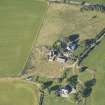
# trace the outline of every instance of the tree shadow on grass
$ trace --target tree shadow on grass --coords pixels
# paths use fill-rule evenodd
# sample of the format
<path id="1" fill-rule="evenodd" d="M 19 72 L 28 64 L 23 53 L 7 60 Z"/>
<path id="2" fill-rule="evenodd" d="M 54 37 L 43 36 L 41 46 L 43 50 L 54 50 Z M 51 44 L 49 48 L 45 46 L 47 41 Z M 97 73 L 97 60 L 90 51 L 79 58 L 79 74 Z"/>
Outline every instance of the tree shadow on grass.
<path id="1" fill-rule="evenodd" d="M 90 96 L 92 92 L 92 88 L 88 88 L 86 87 L 83 91 L 83 97 L 85 97 L 85 98 Z"/>
<path id="2" fill-rule="evenodd" d="M 96 83 L 96 79 L 91 79 L 93 80 L 89 80 L 85 82 L 85 86 L 88 88 L 89 88 L 93 87 Z"/>
<path id="3" fill-rule="evenodd" d="M 72 42 L 78 42 L 79 40 L 79 34 L 73 34 L 69 36 L 69 40 Z"/>
<path id="4" fill-rule="evenodd" d="M 82 72 L 86 71 L 88 67 L 87 66 L 83 66 L 80 68 L 80 72 Z"/>
<path id="5" fill-rule="evenodd" d="M 84 85 L 85 85 L 85 87 L 83 91 L 83 97 L 85 97 L 85 98 L 90 96 L 92 92 L 92 87 L 96 85 L 96 79 L 94 79 L 86 81 Z"/>
<path id="6" fill-rule="evenodd" d="M 53 83 L 53 81 L 46 81 L 48 82 L 44 82 L 42 86 L 43 89 L 49 88 Z"/>
<path id="7" fill-rule="evenodd" d="M 67 79 L 69 80 L 67 80 L 69 84 L 73 86 L 73 87 L 77 87 L 76 86 L 78 82 L 78 75 L 74 75 L 71 77 Z"/>
<path id="8" fill-rule="evenodd" d="M 50 88 L 52 90 L 50 91 L 54 91 L 60 88 L 60 85 L 56 85 Z"/>

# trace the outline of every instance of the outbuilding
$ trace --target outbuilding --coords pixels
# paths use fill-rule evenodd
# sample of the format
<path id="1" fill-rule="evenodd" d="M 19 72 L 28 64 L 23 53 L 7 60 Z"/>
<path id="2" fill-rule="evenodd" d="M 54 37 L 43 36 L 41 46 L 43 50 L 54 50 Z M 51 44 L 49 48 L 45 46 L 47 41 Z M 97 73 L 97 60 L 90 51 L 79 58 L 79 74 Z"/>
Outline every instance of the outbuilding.
<path id="1" fill-rule="evenodd" d="M 56 49 L 53 49 L 49 50 L 49 51 L 47 55 L 48 55 L 48 60 L 50 61 L 54 61 L 57 55 L 58 55 L 58 51 Z"/>
<path id="2" fill-rule="evenodd" d="M 66 85 L 66 86 L 62 88 L 58 88 L 55 93 L 56 93 L 57 96 L 66 97 L 68 97 L 70 93 L 71 94 L 76 93 L 76 89 L 75 89 L 71 86 L 70 85 Z"/>
<path id="3" fill-rule="evenodd" d="M 77 48 L 77 44 L 76 43 L 72 43 L 68 45 L 66 49 L 69 51 L 73 51 Z"/>
<path id="4" fill-rule="evenodd" d="M 56 60 L 57 62 L 64 63 L 67 61 L 67 58 L 62 56 L 63 57 L 57 57 Z"/>

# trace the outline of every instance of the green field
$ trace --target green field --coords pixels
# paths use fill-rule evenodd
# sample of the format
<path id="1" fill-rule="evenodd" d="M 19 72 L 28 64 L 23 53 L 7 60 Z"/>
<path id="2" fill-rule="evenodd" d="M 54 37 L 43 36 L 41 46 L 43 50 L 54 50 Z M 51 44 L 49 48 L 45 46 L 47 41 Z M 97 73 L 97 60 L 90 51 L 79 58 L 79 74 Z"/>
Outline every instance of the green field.
<path id="1" fill-rule="evenodd" d="M 0 0 L 0 76 L 14 76 L 20 73 L 23 69 L 27 58 L 30 52 L 30 51 L 32 44 L 33 41 L 36 35 L 37 34 L 41 24 L 43 16 L 45 12 L 47 7 L 47 3 L 45 1 L 39 0 Z"/>
<path id="2" fill-rule="evenodd" d="M 34 88 L 36 87 L 31 84 L 29 84 L 27 83 L 22 81 L 18 81 L 14 80 L 15 81 L 7 80 L 0 80 L 0 105 L 38 105 L 38 93 L 37 89 Z"/>
<path id="3" fill-rule="evenodd" d="M 83 63 L 90 67 L 91 68 L 95 69 L 93 68 L 97 69 L 97 72 L 100 73 L 105 73 L 104 68 L 105 70 L 105 63 L 104 65 L 105 58 L 104 60 L 105 55 L 104 51 L 105 53 L 105 39 L 103 39 L 101 43 L 97 46 L 96 47 L 84 60 Z"/>
<path id="4" fill-rule="evenodd" d="M 88 67 L 92 69 L 96 69 L 96 86 L 94 87 L 92 96 L 90 98 L 90 105 L 104 105 L 105 103 L 105 101 L 103 97 L 105 97 L 105 60 L 104 56 L 105 58 L 105 52 L 104 54 L 105 50 L 105 39 L 103 39 L 101 43 L 90 53 L 86 59 L 84 59 L 83 64 L 87 65 Z M 85 79 L 85 76 L 84 77 Z"/>

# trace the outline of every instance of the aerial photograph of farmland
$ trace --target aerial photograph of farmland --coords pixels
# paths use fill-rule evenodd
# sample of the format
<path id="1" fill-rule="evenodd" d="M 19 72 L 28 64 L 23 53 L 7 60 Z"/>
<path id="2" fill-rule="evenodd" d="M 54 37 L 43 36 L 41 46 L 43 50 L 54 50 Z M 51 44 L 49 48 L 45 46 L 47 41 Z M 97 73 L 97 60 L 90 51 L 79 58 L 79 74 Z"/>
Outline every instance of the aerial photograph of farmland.
<path id="1" fill-rule="evenodd" d="M 0 105 L 105 105 L 105 0 L 0 0 Z"/>

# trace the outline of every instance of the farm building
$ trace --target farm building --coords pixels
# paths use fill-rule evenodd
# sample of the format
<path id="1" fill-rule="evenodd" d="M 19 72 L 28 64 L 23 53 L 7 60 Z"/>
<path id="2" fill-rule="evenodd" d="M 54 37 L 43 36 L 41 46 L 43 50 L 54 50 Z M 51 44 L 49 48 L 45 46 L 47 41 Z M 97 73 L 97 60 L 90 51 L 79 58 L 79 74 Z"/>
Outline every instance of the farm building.
<path id="1" fill-rule="evenodd" d="M 72 62 L 72 60 L 73 62 L 76 58 L 73 53 L 75 49 L 76 50 L 78 46 L 78 38 L 79 40 L 78 36 L 79 38 L 78 34 L 72 34 L 74 35 L 70 35 L 69 37 L 64 37 L 59 40 L 55 41 L 55 43 L 54 43 L 52 48 L 48 51 L 47 56 L 48 56 L 48 60 L 52 62 L 52 61 L 56 61 L 60 63 L 66 63 L 67 60 L 68 62 L 68 60 Z"/>
<path id="2" fill-rule="evenodd" d="M 67 58 L 63 56 L 59 57 L 57 57 L 56 60 L 57 62 L 64 63 L 67 61 Z"/>
<path id="3" fill-rule="evenodd" d="M 55 59 L 58 55 L 58 51 L 55 49 L 51 49 L 50 51 L 49 49 L 47 56 L 48 54 L 48 60 L 50 61 L 54 61 Z"/>
<path id="4" fill-rule="evenodd" d="M 65 0 L 48 0 L 49 2 L 60 3 L 64 1 Z"/>
<path id="5" fill-rule="evenodd" d="M 53 49 L 49 50 L 49 51 L 47 55 L 48 56 L 48 60 L 52 62 L 52 61 L 56 61 L 61 63 L 65 63 L 67 61 L 67 57 L 63 56 L 61 56 L 60 51 L 59 53 L 56 49 Z"/>
<path id="6" fill-rule="evenodd" d="M 69 0 L 69 3 L 75 5 L 80 5 L 82 3 L 78 1 L 75 1 L 71 0 L 73 1 Z"/>
<path id="7" fill-rule="evenodd" d="M 77 48 L 77 44 L 76 43 L 72 43 L 68 45 L 66 49 L 69 51 L 73 51 Z"/>
<path id="8" fill-rule="evenodd" d="M 82 3 L 78 1 L 68 0 L 49 0 L 49 2 L 62 3 L 64 3 L 76 5 L 80 5 Z"/>
<path id="9" fill-rule="evenodd" d="M 28 76 L 26 80 L 28 81 L 32 81 L 33 77 L 32 79 L 32 76 L 29 76 L 29 78 Z"/>
<path id="10" fill-rule="evenodd" d="M 62 88 L 58 88 L 55 93 L 57 96 L 66 97 L 68 97 L 70 93 L 71 94 L 76 93 L 76 89 L 75 89 L 71 86 L 70 85 L 66 85 L 66 86 Z"/>
<path id="11" fill-rule="evenodd" d="M 86 3 L 81 6 L 81 10 L 100 10 L 101 12 L 105 12 L 105 6 L 102 4 L 92 4 Z"/>

